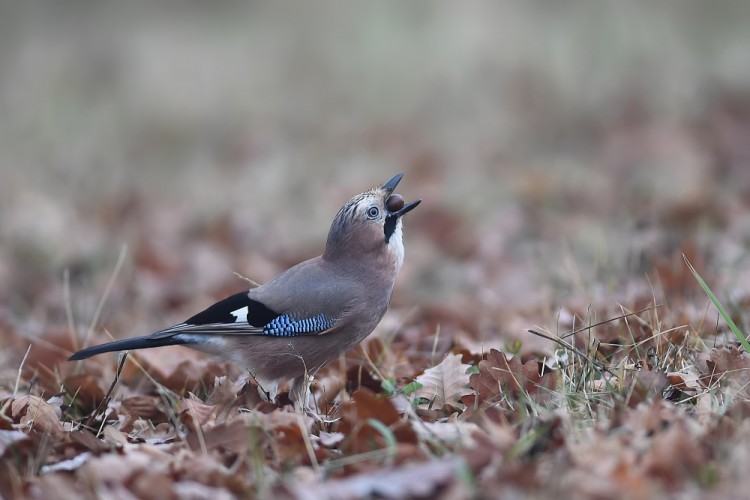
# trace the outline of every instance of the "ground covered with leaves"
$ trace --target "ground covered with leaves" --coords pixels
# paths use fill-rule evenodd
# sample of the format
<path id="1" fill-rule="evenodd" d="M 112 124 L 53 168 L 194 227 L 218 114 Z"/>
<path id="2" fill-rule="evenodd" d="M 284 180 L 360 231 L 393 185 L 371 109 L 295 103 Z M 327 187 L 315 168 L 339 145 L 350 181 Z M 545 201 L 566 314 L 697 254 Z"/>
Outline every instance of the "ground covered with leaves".
<path id="1" fill-rule="evenodd" d="M 750 488 L 750 357 L 727 324 L 733 320 L 741 334 L 750 330 L 750 77 L 746 3 L 708 8 L 703 2 L 602 4 L 569 3 L 564 9 L 530 2 L 383 4 L 365 9 L 268 6 L 185 7 L 179 14 L 159 6 L 147 11 L 119 4 L 58 9 L 0 6 L 0 110 L 0 454 L 0 495 L 4 498 L 499 498 L 536 497 L 617 498 L 719 498 L 746 496 Z M 69 354 L 91 344 L 159 331 L 248 286 L 241 275 L 260 283 L 322 250 L 330 220 L 347 198 L 400 172 L 406 172 L 398 192 L 424 202 L 404 219 L 405 261 L 389 311 L 370 338 L 316 374 L 312 387 L 314 413 L 297 413 L 283 391 L 277 404 L 264 402 L 236 366 L 180 346 L 67 362 Z M 695 276 L 708 283 L 727 312 L 721 315 Z"/>
<path id="2" fill-rule="evenodd" d="M 738 493 L 745 480 L 744 465 L 750 439 L 748 395 L 750 355 L 703 323 L 703 329 L 669 320 L 676 312 L 646 304 L 648 311 L 627 316 L 627 308 L 600 313 L 618 318 L 596 326 L 573 329 L 591 315 L 590 310 L 580 319 L 573 311 L 559 321 L 571 348 L 556 348 L 550 355 L 479 347 L 469 331 L 436 326 L 446 323 L 425 313 L 409 320 L 397 313 L 364 345 L 318 375 L 314 387 L 317 416 L 296 413 L 291 405 L 263 403 L 252 386 L 234 384 L 232 367 L 181 348 L 131 355 L 116 377 L 116 363 L 109 357 L 74 364 L 64 360 L 78 341 L 63 331 L 33 344 L 19 364 L 17 385 L 2 394 L 2 490 L 13 497 L 137 496 L 141 498 L 267 496 L 310 498 L 506 495 L 566 493 L 596 498 L 692 492 Z"/>

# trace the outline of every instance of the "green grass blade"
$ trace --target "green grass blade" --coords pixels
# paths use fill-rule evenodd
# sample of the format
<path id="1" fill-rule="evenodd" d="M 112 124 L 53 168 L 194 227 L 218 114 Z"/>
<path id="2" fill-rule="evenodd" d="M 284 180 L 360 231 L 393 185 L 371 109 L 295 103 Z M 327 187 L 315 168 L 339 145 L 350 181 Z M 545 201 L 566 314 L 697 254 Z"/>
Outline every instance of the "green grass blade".
<path id="1" fill-rule="evenodd" d="M 696 280 L 718 310 L 720 314 L 745 350 L 750 354 L 750 344 L 746 338 L 734 322 L 726 310 L 707 284 L 690 263 L 685 255 L 683 253 L 683 258 Z"/>
<path id="2" fill-rule="evenodd" d="M 397 447 L 398 443 L 396 438 L 390 428 L 383 423 L 375 419 L 371 418 L 367 419 L 367 423 L 380 433 L 386 441 L 388 447 L 389 453 L 394 457 L 397 453 Z"/>

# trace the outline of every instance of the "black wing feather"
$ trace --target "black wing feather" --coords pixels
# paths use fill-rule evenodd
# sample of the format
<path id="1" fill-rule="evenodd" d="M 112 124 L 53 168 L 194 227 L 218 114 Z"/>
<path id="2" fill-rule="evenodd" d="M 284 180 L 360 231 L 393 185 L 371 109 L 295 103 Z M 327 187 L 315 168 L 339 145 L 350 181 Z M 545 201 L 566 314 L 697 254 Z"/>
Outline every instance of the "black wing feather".
<path id="1" fill-rule="evenodd" d="M 240 292 L 224 299 L 216 303 L 185 321 L 186 324 L 191 325 L 226 324 L 235 323 L 237 318 L 232 313 L 245 307 L 248 307 L 247 319 L 249 325 L 261 328 L 280 315 L 262 303 L 249 298 L 247 292 Z"/>

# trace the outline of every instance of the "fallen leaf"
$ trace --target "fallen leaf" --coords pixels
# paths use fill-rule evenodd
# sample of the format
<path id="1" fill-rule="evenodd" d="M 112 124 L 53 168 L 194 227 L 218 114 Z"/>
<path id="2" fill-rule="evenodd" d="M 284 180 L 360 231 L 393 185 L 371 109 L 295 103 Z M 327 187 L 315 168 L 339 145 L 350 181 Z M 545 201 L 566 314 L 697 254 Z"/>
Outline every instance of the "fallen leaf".
<path id="1" fill-rule="evenodd" d="M 626 375 L 623 380 L 624 386 L 623 388 L 629 396 L 626 403 L 633 408 L 643 401 L 652 398 L 661 398 L 664 390 L 669 386 L 669 381 L 666 374 L 663 370 L 656 368 L 649 363 L 643 363 L 640 369 L 626 372 Z"/>
<path id="2" fill-rule="evenodd" d="M 643 466 L 645 473 L 659 478 L 671 489 L 679 488 L 685 479 L 692 477 L 707 463 L 706 455 L 689 431 L 683 420 L 677 420 L 665 430 L 655 435 L 650 448 L 643 459 Z"/>
<path id="3" fill-rule="evenodd" d="M 388 446 L 387 437 L 382 434 L 380 430 L 367 421 L 374 420 L 379 422 L 389 429 L 397 443 L 417 443 L 417 436 L 410 425 L 396 410 L 389 400 L 377 398 L 371 391 L 363 388 L 352 394 L 352 402 L 341 407 L 341 419 L 337 426 L 336 431 L 343 433 L 346 437 L 341 446 L 342 450 L 351 453 L 360 453 Z"/>
<path id="4" fill-rule="evenodd" d="M 169 419 L 166 413 L 161 409 L 163 405 L 161 398 L 157 396 L 143 395 L 136 395 L 121 400 L 120 413 L 134 420 L 139 419 L 144 419 L 149 420 L 154 424 L 168 421 Z"/>
<path id="5" fill-rule="evenodd" d="M 0 430 L 0 457 L 3 457 L 7 451 L 17 446 L 22 443 L 30 443 L 31 439 L 24 432 L 13 430 Z"/>
<path id="6" fill-rule="evenodd" d="M 470 380 L 471 387 L 475 390 L 480 403 L 491 403 L 499 401 L 506 396 L 516 399 L 523 397 L 528 398 L 538 394 L 537 399 L 542 400 L 547 399 L 557 383 L 557 374 L 538 361 L 531 359 L 522 364 L 518 356 L 514 356 L 510 360 L 504 353 L 492 348 L 486 359 L 479 362 L 479 373 L 472 374 Z"/>
<path id="7" fill-rule="evenodd" d="M 707 386 L 711 386 L 719 382 L 729 389 L 729 394 L 739 398 L 748 399 L 750 396 L 750 356 L 741 346 L 731 347 L 715 348 L 710 351 L 710 358 L 706 361 L 707 371 L 705 374 Z"/>
<path id="8" fill-rule="evenodd" d="M 262 429 L 258 428 L 254 431 L 240 418 L 231 422 L 219 424 L 212 428 L 207 430 L 196 429 L 187 436 L 187 442 L 191 449 L 197 451 L 204 449 L 210 450 L 217 448 L 229 449 L 237 453 L 241 453 L 246 452 L 250 443 L 249 436 L 250 432 L 263 433 Z"/>
<path id="9" fill-rule="evenodd" d="M 461 397 L 472 392 L 468 385 L 471 377 L 466 373 L 470 366 L 461 362 L 461 355 L 449 353 L 438 365 L 428 369 L 415 379 L 422 387 L 413 393 L 415 398 L 423 398 L 428 400 L 419 404 L 420 409 L 440 409 L 447 405 L 463 408 Z"/>
<path id="10" fill-rule="evenodd" d="M 15 398 L 11 405 L 11 416 L 21 429 L 32 429 L 36 431 L 54 434 L 60 434 L 64 431 L 60 419 L 61 415 L 59 406 L 53 406 L 37 396 L 28 395 Z"/>
<path id="11" fill-rule="evenodd" d="M 344 479 L 327 481 L 314 484 L 292 484 L 291 487 L 298 498 L 312 499 L 316 498 L 337 499 L 366 498 L 398 498 L 417 497 L 421 498 L 434 497 L 440 489 L 455 481 L 462 472 L 463 462 L 460 458 L 452 458 L 423 463 L 403 465 L 396 468 L 385 469 L 352 476 Z"/>
<path id="12" fill-rule="evenodd" d="M 89 373 L 83 373 L 79 374 L 73 374 L 68 376 L 64 379 L 63 384 L 69 394 L 74 395 L 76 403 L 81 407 L 87 410 L 91 411 L 95 410 L 100 403 L 105 398 L 105 393 L 99 385 L 101 378 Z"/>
<path id="13" fill-rule="evenodd" d="M 472 435 L 479 430 L 479 426 L 472 422 L 456 421 L 450 422 L 424 422 L 414 427 L 420 438 L 427 441 L 432 440 L 436 440 L 444 445 L 464 447 L 473 444 Z"/>

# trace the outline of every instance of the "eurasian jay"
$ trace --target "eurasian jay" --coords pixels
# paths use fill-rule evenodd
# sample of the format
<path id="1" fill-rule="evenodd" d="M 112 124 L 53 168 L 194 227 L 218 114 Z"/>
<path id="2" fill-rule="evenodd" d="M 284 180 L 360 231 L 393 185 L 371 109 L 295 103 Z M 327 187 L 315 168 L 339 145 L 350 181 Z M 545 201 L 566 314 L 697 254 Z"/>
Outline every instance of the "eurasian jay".
<path id="1" fill-rule="evenodd" d="M 323 254 L 295 265 L 267 283 L 225 298 L 183 322 L 149 335 L 116 341 L 84 349 L 72 355 L 69 360 L 80 360 L 106 352 L 176 345 L 183 345 L 229 359 L 247 371 L 258 384 L 262 396 L 275 401 L 279 383 L 293 379 L 291 395 L 297 402 L 304 401 L 309 376 L 369 335 L 380 321 L 389 305 L 396 277 L 403 263 L 402 217 L 417 206 L 421 200 L 405 204 L 403 196 L 392 193 L 404 174 L 398 174 L 383 185 L 354 196 L 337 213 L 330 228 Z"/>

